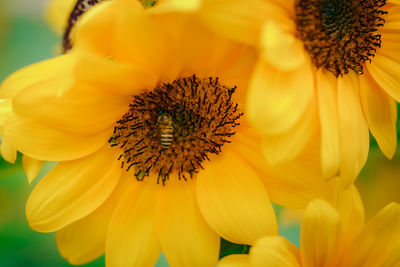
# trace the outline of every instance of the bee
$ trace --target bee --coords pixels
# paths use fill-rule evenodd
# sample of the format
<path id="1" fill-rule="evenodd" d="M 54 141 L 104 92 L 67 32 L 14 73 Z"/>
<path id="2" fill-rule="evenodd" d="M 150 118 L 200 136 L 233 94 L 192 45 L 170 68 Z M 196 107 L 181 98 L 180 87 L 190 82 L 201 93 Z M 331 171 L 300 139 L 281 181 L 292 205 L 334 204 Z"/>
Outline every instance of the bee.
<path id="1" fill-rule="evenodd" d="M 165 149 L 169 148 L 173 140 L 174 127 L 172 118 L 170 114 L 164 112 L 160 112 L 158 117 L 158 121 L 157 121 L 159 129 L 160 135 L 160 139 L 162 147 Z"/>

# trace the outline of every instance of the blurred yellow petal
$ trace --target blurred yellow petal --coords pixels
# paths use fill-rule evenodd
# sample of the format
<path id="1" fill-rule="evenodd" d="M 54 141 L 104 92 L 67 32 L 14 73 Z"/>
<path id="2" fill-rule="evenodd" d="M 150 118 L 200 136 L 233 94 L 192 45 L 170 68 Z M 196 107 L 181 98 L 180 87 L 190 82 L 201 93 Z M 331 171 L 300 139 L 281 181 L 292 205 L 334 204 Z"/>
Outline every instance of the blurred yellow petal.
<path id="1" fill-rule="evenodd" d="M 111 193 L 117 183 L 121 172 L 120 163 L 117 159 L 117 154 L 107 146 L 105 148 L 94 154 L 79 160 L 60 163 L 45 176 L 33 190 L 27 202 L 26 209 L 26 213 L 28 221 L 31 227 L 37 231 L 44 232 L 50 232 L 58 230 L 73 222 L 82 218 L 90 213 L 103 203 Z"/>
<path id="2" fill-rule="evenodd" d="M 347 187 L 351 185 L 354 181 L 367 160 L 369 148 L 369 133 L 368 129 L 361 106 L 359 94 L 359 86 L 357 76 L 352 72 L 351 72 L 345 76 L 338 78 L 338 108 L 340 132 L 340 142 L 341 154 L 340 175 L 343 186 Z"/>
<path id="3" fill-rule="evenodd" d="M 92 135 L 81 136 L 71 135 L 54 129 L 44 125 L 39 122 L 32 120 L 23 119 L 13 116 L 6 123 L 4 130 L 4 137 L 10 141 L 17 150 L 33 158 L 48 161 L 62 161 L 78 159 L 93 153 L 97 151 L 104 146 L 110 137 L 111 129 Z"/>
<path id="4" fill-rule="evenodd" d="M 67 226 L 56 233 L 57 246 L 60 253 L 70 264 L 79 265 L 87 263 L 97 258 L 104 253 L 106 236 L 109 224 L 117 203 L 131 181 L 129 177 L 121 177 L 120 181 L 115 188 L 108 199 L 99 207 L 87 216 Z"/>
<path id="5" fill-rule="evenodd" d="M 0 146 L 0 151 L 2 156 L 4 160 L 8 161 L 10 163 L 15 163 L 17 156 L 17 151 L 15 147 L 5 138 L 2 138 Z"/>
<path id="6" fill-rule="evenodd" d="M 32 158 L 26 155 L 23 155 L 22 164 L 29 183 L 30 185 L 34 179 L 35 179 L 41 168 L 43 164 L 43 161 Z"/>
<path id="7" fill-rule="evenodd" d="M 377 53 L 373 60 L 373 64 L 368 65 L 368 70 L 371 75 L 378 85 L 397 101 L 400 102 L 400 62 L 395 61 L 381 54 Z"/>
<path id="8" fill-rule="evenodd" d="M 301 152 L 306 146 L 317 130 L 316 115 L 316 107 L 315 103 L 310 103 L 310 104 L 303 116 L 296 124 L 293 128 L 286 132 L 282 134 L 272 135 L 264 135 L 262 145 L 264 154 L 267 160 L 271 165 L 275 165 L 287 163 L 295 159 Z"/>
<path id="9" fill-rule="evenodd" d="M 362 105 L 366 120 L 371 131 L 382 151 L 388 158 L 392 158 L 396 150 L 397 140 L 396 122 L 397 120 L 397 111 L 396 102 L 382 90 L 370 76 L 369 73 L 365 73 L 359 80 L 360 84 L 360 96 Z"/>
<path id="10" fill-rule="evenodd" d="M 400 241 L 399 241 L 395 248 L 392 251 L 390 255 L 386 260 L 382 267 L 399 267 L 400 265 Z"/>
<path id="11" fill-rule="evenodd" d="M 81 134 L 97 134 L 113 127 L 115 123 L 128 111 L 130 102 L 132 101 L 130 97 L 118 96 L 101 91 L 94 87 L 91 87 L 80 84 L 76 84 L 60 98 L 51 86 L 40 87 L 36 86 L 28 87 L 17 94 L 13 101 L 14 110 L 17 115 L 24 118 L 34 119 L 44 124 L 64 133 Z"/>
<path id="12" fill-rule="evenodd" d="M 7 99 L 8 100 L 0 100 L 0 137 L 2 136 L 3 128 L 5 122 L 12 113 L 12 105 L 11 100 Z"/>
<path id="13" fill-rule="evenodd" d="M 153 89 L 157 82 L 156 77 L 152 71 L 129 64 L 118 62 L 110 58 L 102 57 L 94 54 L 82 53 L 77 62 L 74 72 L 74 76 L 81 82 L 86 83 L 96 88 L 101 89 L 113 94 L 130 95 L 141 92 L 146 89 Z"/>
<path id="14" fill-rule="evenodd" d="M 257 170 L 272 201 L 278 204 L 289 207 L 303 209 L 307 206 L 308 202 L 316 198 L 327 199 L 331 199 L 332 190 L 326 180 L 321 175 L 319 146 L 315 145 L 320 143 L 318 138 L 312 141 L 296 159 L 286 164 L 274 167 L 267 164 L 264 156 L 259 149 L 261 145 L 261 137 L 252 130 L 248 128 L 237 132 L 231 141 L 235 144 L 234 148 L 243 158 L 248 164 Z"/>
<path id="15" fill-rule="evenodd" d="M 321 200 L 313 200 L 308 206 L 305 213 L 301 227 L 300 239 L 300 243 L 302 266 L 306 267 L 319 266 L 336 266 L 335 262 L 339 259 L 335 257 L 337 253 L 334 249 L 336 245 L 337 236 L 340 230 L 340 218 L 337 212 L 328 202 Z"/>
<path id="16" fill-rule="evenodd" d="M 320 69 L 316 74 L 317 91 L 319 114 L 321 129 L 321 160 L 323 175 L 328 178 L 337 175 L 340 163 L 340 153 L 339 130 L 339 126 L 337 106 L 337 98 L 336 94 L 337 90 L 337 81 L 333 75 Z"/>
<path id="17" fill-rule="evenodd" d="M 236 153 L 224 148 L 223 156 L 212 160 L 209 164 L 205 165 L 203 170 L 198 174 L 197 190 L 199 205 L 204 217 L 210 226 L 222 237 L 232 242 L 244 244 L 252 244 L 259 238 L 265 235 L 277 233 L 277 225 L 275 215 L 266 192 L 258 176 L 253 169 L 240 158 Z"/>
<path id="18" fill-rule="evenodd" d="M 314 93 L 314 83 L 313 74 L 310 66 L 306 64 L 291 72 L 283 72 L 272 67 L 263 62 L 259 62 L 256 67 L 249 89 L 247 104 L 247 114 L 250 121 L 254 124 L 257 129 L 266 134 L 277 134 L 288 130 L 294 126 L 304 113 L 312 98 Z"/>
<path id="19" fill-rule="evenodd" d="M 0 96 L 4 98 L 12 98 L 21 90 L 27 87 L 35 84 L 40 86 L 41 83 L 48 80 L 57 80 L 56 84 L 52 87 L 54 91 L 62 92 L 68 89 L 73 84 L 72 73 L 72 69 L 75 64 L 75 55 L 69 54 L 50 59 L 22 68 L 11 75 L 1 84 L 0 91 Z"/>
<path id="20" fill-rule="evenodd" d="M 203 0 L 203 6 L 200 12 L 201 20 L 211 29 L 212 29 L 221 35 L 252 46 L 258 46 L 260 38 L 263 22 L 267 19 L 274 19 L 289 25 L 290 22 L 284 10 L 278 6 L 267 1 L 259 0 L 247 0 L 245 5 L 242 0 L 232 0 L 228 1 L 224 0 Z"/>
<path id="21" fill-rule="evenodd" d="M 153 7 L 147 10 L 149 13 L 154 14 L 173 12 L 192 12 L 196 11 L 200 8 L 202 4 L 202 0 L 159 0 L 161 1 L 157 1 L 156 5 Z"/>
<path id="22" fill-rule="evenodd" d="M 363 228 L 364 226 L 364 209 L 363 204 L 357 189 L 354 185 L 352 185 L 346 189 L 341 188 L 340 181 L 334 181 L 338 183 L 336 187 L 337 192 L 333 201 L 333 205 L 339 214 L 341 219 L 341 224 L 340 243 L 340 249 L 339 253 L 345 252 Z"/>
<path id="23" fill-rule="evenodd" d="M 197 266 L 201 267 L 206 266 L 215 266 L 217 262 L 220 240 L 219 236 L 208 226 L 201 214 L 197 203 L 196 190 L 196 181 L 190 181 L 185 182 L 170 179 L 166 187 L 161 188 L 157 206 L 156 231 L 162 250 L 166 257 L 170 266 L 193 266 Z"/>
<path id="24" fill-rule="evenodd" d="M 279 236 L 267 236 L 258 240 L 255 244 L 250 251 L 250 261 L 252 264 L 252 266 L 263 267 L 292 267 L 301 266 L 300 261 L 300 256 L 298 248 L 296 247 L 283 237 Z"/>
<path id="25" fill-rule="evenodd" d="M 366 225 L 352 245 L 346 252 L 342 261 L 342 266 L 356 267 L 357 266 L 382 266 L 385 262 L 387 258 L 391 256 L 392 251 L 396 248 L 400 239 L 400 205 L 396 203 L 391 203 L 374 216 Z"/>
<path id="26" fill-rule="evenodd" d="M 115 267 L 123 267 L 138 266 L 149 267 L 154 266 L 160 254 L 160 246 L 155 231 L 155 209 L 157 200 L 158 186 L 145 179 L 142 183 L 133 182 L 122 196 L 112 217 L 107 234 L 106 245 L 106 266 Z"/>
<path id="27" fill-rule="evenodd" d="M 306 55 L 304 51 L 303 45 L 301 41 L 295 37 L 294 33 L 285 31 L 274 23 L 272 22 L 264 23 L 261 42 L 261 55 L 264 60 L 276 68 L 283 71 L 291 71 L 295 70 L 300 67 L 305 63 L 306 59 Z"/>
<path id="28" fill-rule="evenodd" d="M 248 255 L 238 254 L 234 254 L 225 257 L 220 260 L 217 266 L 220 267 L 253 267 L 253 266 L 250 262 L 250 256 Z"/>

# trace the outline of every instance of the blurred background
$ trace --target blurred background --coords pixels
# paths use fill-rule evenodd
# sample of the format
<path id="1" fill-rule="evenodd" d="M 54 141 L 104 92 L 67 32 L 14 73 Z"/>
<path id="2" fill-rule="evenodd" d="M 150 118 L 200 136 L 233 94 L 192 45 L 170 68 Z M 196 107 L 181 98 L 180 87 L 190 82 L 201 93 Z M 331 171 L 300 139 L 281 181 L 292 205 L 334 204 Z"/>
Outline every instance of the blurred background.
<path id="1" fill-rule="evenodd" d="M 13 165 L 6 162 L 0 158 L 0 267 L 39 266 L 71 266 L 59 254 L 56 247 L 54 234 L 45 234 L 36 232 L 30 229 L 25 218 L 25 204 L 29 194 L 33 187 L 40 179 L 35 180 L 34 184 L 29 186 L 22 169 L 20 156 L 17 163 Z M 54 56 L 59 50 L 60 37 L 50 28 L 45 18 L 45 10 L 49 0 L 0 0 L 0 82 L 15 70 L 32 63 Z M 387 204 L 393 201 L 400 202 L 400 150 L 392 161 L 387 160 L 378 149 L 376 144 L 372 139 L 371 144 L 371 150 L 368 162 L 357 182 L 362 197 L 365 205 L 367 219 Z M 280 226 L 280 234 L 284 236 L 297 246 L 299 245 L 299 224 L 301 216 L 299 212 L 275 206 Z M 240 246 L 223 241 L 222 246 L 221 256 L 248 251 L 248 247 Z M 92 267 L 104 265 L 104 257 L 84 266 Z M 164 257 L 161 257 L 156 267 L 168 266 Z M 43 176 L 52 166 L 46 165 L 39 174 L 39 178 Z"/>

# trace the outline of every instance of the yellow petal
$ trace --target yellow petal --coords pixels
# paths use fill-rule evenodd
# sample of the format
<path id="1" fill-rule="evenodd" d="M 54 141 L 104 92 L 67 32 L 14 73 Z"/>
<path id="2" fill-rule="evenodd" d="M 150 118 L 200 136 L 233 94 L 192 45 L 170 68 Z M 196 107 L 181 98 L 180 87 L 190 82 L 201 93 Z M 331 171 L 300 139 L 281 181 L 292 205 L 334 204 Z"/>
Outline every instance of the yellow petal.
<path id="1" fill-rule="evenodd" d="M 337 83 L 335 77 L 330 72 L 326 72 L 321 69 L 319 69 L 316 74 L 317 91 L 320 123 L 321 127 L 321 160 L 323 175 L 328 178 L 335 176 L 338 172 L 340 162 L 339 127 L 337 104 Z"/>
<path id="2" fill-rule="evenodd" d="M 392 158 L 396 150 L 397 140 L 396 122 L 397 120 L 397 109 L 395 101 L 382 90 L 370 76 L 367 72 L 359 79 L 360 85 L 360 93 L 361 101 L 366 120 L 371 131 L 382 151 L 388 158 Z"/>
<path id="3" fill-rule="evenodd" d="M 261 55 L 264 60 L 276 68 L 285 71 L 291 71 L 295 70 L 305 63 L 306 59 L 306 54 L 305 54 L 302 42 L 298 39 L 295 36 L 292 32 L 288 32 L 279 27 L 273 22 L 268 22 L 264 24 L 262 33 L 261 42 Z"/>
<path id="4" fill-rule="evenodd" d="M 202 1 L 200 0 L 160 0 L 162 1 L 157 1 L 157 4 L 153 7 L 147 10 L 150 14 L 156 14 L 172 12 L 193 12 L 197 10 L 201 7 Z"/>
<path id="5" fill-rule="evenodd" d="M 250 257 L 249 255 L 239 254 L 232 254 L 221 259 L 218 264 L 217 266 L 220 267 L 253 267 L 253 266 L 250 262 Z"/>
<path id="6" fill-rule="evenodd" d="M 5 122 L 12 113 L 12 105 L 11 100 L 7 99 L 8 100 L 0 100 L 0 138 L 2 135 L 3 131 L 3 127 Z"/>
<path id="7" fill-rule="evenodd" d="M 287 240 L 285 238 L 278 236 L 267 236 L 258 240 L 255 244 L 250 251 L 250 261 L 252 264 L 252 266 L 263 267 L 296 267 L 296 266 L 300 267 L 300 256 L 298 248 L 297 248 Z"/>
<path id="8" fill-rule="evenodd" d="M 298 156 L 300 152 L 304 149 L 310 140 L 315 134 L 317 129 L 316 116 L 316 104 L 312 101 L 303 116 L 292 129 L 284 133 L 275 135 L 263 135 L 263 151 L 266 158 L 268 162 L 272 165 L 276 165 L 290 162 Z"/>
<path id="9" fill-rule="evenodd" d="M 382 266 L 385 261 L 396 247 L 400 239 L 400 206 L 396 203 L 391 203 L 374 216 L 366 225 L 352 245 L 346 252 L 342 262 L 342 266 Z"/>
<path id="10" fill-rule="evenodd" d="M 47 20 L 54 30 L 60 35 L 62 35 L 66 25 L 68 17 L 74 6 L 76 4 L 75 1 L 69 0 L 50 0 L 46 10 L 46 16 Z"/>
<path id="11" fill-rule="evenodd" d="M 154 182 L 145 179 L 142 183 L 135 181 L 130 185 L 122 196 L 113 215 L 110 223 L 106 241 L 106 266 L 115 267 L 120 267 L 141 266 L 146 267 L 154 266 L 160 254 L 160 246 L 155 233 L 155 209 L 159 186 L 150 183 Z"/>
<path id="12" fill-rule="evenodd" d="M 342 78 L 338 77 L 338 108 L 340 132 L 340 142 L 341 154 L 340 175 L 343 186 L 347 187 L 351 185 L 356 178 L 367 160 L 369 147 L 369 133 L 361 106 L 359 94 L 359 87 L 357 77 L 353 72 L 351 72 Z"/>
<path id="13" fill-rule="evenodd" d="M 43 161 L 32 158 L 26 155 L 23 155 L 22 164 L 29 183 L 30 185 L 39 172 L 43 164 Z"/>
<path id="14" fill-rule="evenodd" d="M 368 71 L 380 87 L 383 89 L 391 96 L 399 102 L 400 102 L 400 62 L 395 61 L 381 54 L 377 53 L 373 59 L 373 63 L 368 66 Z"/>
<path id="15" fill-rule="evenodd" d="M 382 267 L 399 267 L 400 265 L 400 241 L 399 241 L 395 248 L 392 251 L 390 255 L 386 260 Z"/>
<path id="16" fill-rule="evenodd" d="M 73 67 L 75 63 L 75 54 L 69 54 L 50 59 L 22 68 L 11 75 L 1 84 L 0 91 L 0 96 L 4 98 L 12 98 L 21 90 L 31 85 L 38 84 L 45 81 L 57 78 L 56 86 L 52 89 L 55 91 L 64 91 L 72 85 L 72 76 L 70 76 Z"/>
<path id="17" fill-rule="evenodd" d="M 28 200 L 26 208 L 26 213 L 28 221 L 31 227 L 37 231 L 44 232 L 49 232 L 56 231 L 75 221 L 80 219 L 93 211 L 105 201 L 113 190 L 119 178 L 121 170 L 120 163 L 117 159 L 118 155 L 107 146 L 99 152 L 82 159 L 60 163 L 49 172 L 39 183 L 32 192 Z"/>
<path id="18" fill-rule="evenodd" d="M 339 180 L 336 187 L 337 192 L 335 196 L 333 201 L 333 205 L 339 214 L 341 219 L 341 225 L 340 240 L 338 240 L 341 244 L 339 254 L 342 251 L 346 251 L 351 244 L 357 236 L 364 226 L 364 209 L 362 201 L 358 192 L 355 186 L 353 185 L 346 189 L 341 188 Z"/>
<path id="19" fill-rule="evenodd" d="M 142 8 L 138 9 L 134 8 L 136 1 L 125 1 L 126 3 L 119 11 L 116 17 L 116 21 L 113 52 L 115 59 L 125 62 L 129 62 L 135 65 L 143 67 L 148 70 L 153 71 L 157 78 L 165 82 L 174 80 L 178 74 L 181 65 L 179 45 L 177 43 L 176 37 L 161 25 L 162 21 L 157 22 L 150 17 L 149 14 L 144 12 Z"/>
<path id="20" fill-rule="evenodd" d="M 108 199 L 97 209 L 87 216 L 67 226 L 56 233 L 57 246 L 60 253 L 68 262 L 75 265 L 79 265 L 87 263 L 97 258 L 104 253 L 106 236 L 109 224 L 116 205 L 125 191 L 128 185 L 131 181 L 130 177 L 123 176 Z"/>
<path id="21" fill-rule="evenodd" d="M 201 267 L 206 266 L 215 266 L 218 260 L 220 240 L 219 236 L 208 226 L 201 214 L 198 206 L 195 188 L 196 182 L 192 180 L 188 182 L 170 179 L 165 186 L 160 189 L 160 194 L 157 205 L 156 228 L 156 232 L 161 245 L 161 248 L 167 259 L 170 266 L 193 266 L 197 266 Z"/>
<path id="22" fill-rule="evenodd" d="M 17 156 L 17 151 L 13 145 L 5 138 L 2 138 L 0 146 L 0 151 L 2 156 L 4 160 L 8 161 L 10 163 L 15 163 Z"/>
<path id="23" fill-rule="evenodd" d="M 234 147 L 246 162 L 256 170 L 259 174 L 272 201 L 278 204 L 289 207 L 303 209 L 307 206 L 308 202 L 316 198 L 331 199 L 332 190 L 326 180 L 321 175 L 321 167 L 319 145 L 319 139 L 315 137 L 312 141 L 296 159 L 289 163 L 274 167 L 267 164 L 263 155 L 260 150 L 261 142 L 261 137 L 250 128 L 245 129 L 241 128 L 232 138 L 232 143 Z M 241 127 L 245 126 L 242 123 Z"/>
<path id="24" fill-rule="evenodd" d="M 93 153 L 97 151 L 106 144 L 112 133 L 111 129 L 93 135 L 79 136 L 68 134 L 48 127 L 33 120 L 21 119 L 13 115 L 6 123 L 4 127 L 4 137 L 10 141 L 17 150 L 33 158 L 48 161 L 61 161 L 77 159 Z"/>
<path id="25" fill-rule="evenodd" d="M 233 0 L 228 1 L 224 0 L 208 0 L 203 2 L 203 6 L 200 12 L 200 16 L 203 22 L 211 29 L 215 31 L 220 35 L 233 39 L 240 42 L 254 46 L 258 45 L 260 39 L 261 29 L 263 24 L 266 19 L 272 19 L 287 24 L 290 22 L 284 10 L 278 6 L 267 1 L 257 0 L 247 0 L 245 5 L 241 0 Z"/>
<path id="26" fill-rule="evenodd" d="M 248 115 L 249 120 L 262 132 L 266 134 L 274 134 L 281 133 L 288 130 L 294 126 L 304 113 L 312 98 L 314 93 L 314 83 L 313 74 L 310 65 L 306 64 L 294 71 L 290 72 L 283 72 L 272 67 L 263 62 L 259 62 L 256 68 L 250 85 L 247 103 Z"/>
<path id="27" fill-rule="evenodd" d="M 242 159 L 234 152 L 230 151 L 224 147 L 223 153 L 208 164 L 198 173 L 197 191 L 200 209 L 209 225 L 222 237 L 232 242 L 244 244 L 251 244 L 259 238 L 265 235 L 277 233 L 277 227 L 275 215 L 264 187 L 255 171 Z"/>
<path id="28" fill-rule="evenodd" d="M 88 84 L 96 88 L 101 89 L 113 94 L 132 95 L 147 89 L 153 89 L 157 82 L 156 77 L 151 70 L 147 70 L 141 67 L 116 61 L 111 58 L 103 57 L 93 54 L 85 53 L 81 53 L 76 65 L 74 72 L 75 77 L 80 81 Z"/>
<path id="29" fill-rule="evenodd" d="M 335 251 L 337 235 L 338 235 L 340 223 L 340 219 L 339 215 L 335 209 L 325 201 L 321 200 L 313 200 L 308 206 L 305 213 L 301 227 L 300 240 L 301 259 L 304 267 L 319 266 L 336 266 L 335 262 L 339 259 L 336 251 Z"/>
<path id="30" fill-rule="evenodd" d="M 128 110 L 131 99 L 130 97 L 118 96 L 101 91 L 96 88 L 87 86 L 80 84 L 76 84 L 69 90 L 60 97 L 52 86 L 32 86 L 25 89 L 16 95 L 13 102 L 13 107 L 16 114 L 24 118 L 34 119 L 57 130 L 64 133 L 73 133 L 83 135 L 96 134 L 111 128 Z"/>

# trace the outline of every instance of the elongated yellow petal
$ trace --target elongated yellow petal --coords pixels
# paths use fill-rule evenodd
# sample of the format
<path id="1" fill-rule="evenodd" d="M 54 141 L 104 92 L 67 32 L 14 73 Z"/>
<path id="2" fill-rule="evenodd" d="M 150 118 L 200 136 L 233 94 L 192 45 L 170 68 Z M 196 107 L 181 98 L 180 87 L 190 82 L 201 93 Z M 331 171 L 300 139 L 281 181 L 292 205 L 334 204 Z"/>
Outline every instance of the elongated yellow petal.
<path id="1" fill-rule="evenodd" d="M 369 147 L 369 133 L 361 106 L 359 94 L 359 86 L 356 74 L 352 72 L 338 79 L 338 108 L 340 132 L 340 146 L 341 152 L 340 175 L 343 186 L 346 187 L 350 186 L 356 178 L 367 160 Z"/>
<path id="2" fill-rule="evenodd" d="M 242 128 L 231 138 L 235 149 L 249 165 L 253 167 L 259 174 L 272 201 L 281 205 L 295 208 L 304 209 L 310 201 L 317 198 L 326 199 L 331 199 L 332 190 L 329 185 L 326 179 L 321 176 L 321 167 L 319 145 L 320 141 L 318 138 L 312 139 L 312 141 L 296 159 L 289 163 L 274 167 L 267 164 L 264 155 L 260 152 L 261 141 L 261 137 L 250 128 Z"/>
<path id="3" fill-rule="evenodd" d="M 143 182 L 139 183 L 135 181 L 129 186 L 121 198 L 113 215 L 110 223 L 106 241 L 106 266 L 115 267 L 126 267 L 135 266 L 152 267 L 156 262 L 160 253 L 160 246 L 155 233 L 155 208 L 157 200 L 158 189 L 158 185 L 150 184 L 154 181 L 146 181 L 146 178 Z"/>
<path id="4" fill-rule="evenodd" d="M 83 135 L 88 134 L 96 134 L 111 128 L 128 110 L 131 99 L 130 97 L 120 96 L 101 91 L 94 87 L 90 87 L 82 84 L 76 84 L 60 98 L 50 82 L 50 86 L 32 86 L 23 90 L 14 98 L 13 105 L 16 114 L 24 118 L 34 119 L 40 122 L 64 133 L 69 133 Z"/>
<path id="5" fill-rule="evenodd" d="M 88 84 L 98 89 L 101 89 L 112 94 L 131 95 L 142 92 L 146 89 L 153 89 L 157 82 L 155 74 L 150 70 L 131 64 L 119 62 L 111 58 L 88 53 L 81 53 L 75 67 L 74 74 L 77 80 Z"/>
<path id="6" fill-rule="evenodd" d="M 56 233 L 57 246 L 60 254 L 72 264 L 77 265 L 84 264 L 95 259 L 104 253 L 106 236 L 109 224 L 113 213 L 117 204 L 129 183 L 131 183 L 130 177 L 123 176 L 108 199 L 97 209 L 87 216 L 67 226 Z"/>
<path id="7" fill-rule="evenodd" d="M 162 14 L 172 12 L 194 12 L 198 10 L 201 6 L 203 1 L 199 0 L 161 0 L 153 7 L 146 11 L 152 14 Z"/>
<path id="8" fill-rule="evenodd" d="M 218 259 L 220 238 L 207 224 L 201 214 L 197 203 L 196 190 L 196 181 L 191 181 L 185 182 L 171 179 L 166 186 L 160 189 L 160 194 L 157 205 L 156 226 L 156 232 L 161 245 L 162 250 L 171 266 L 183 267 L 188 266 L 197 266 L 201 267 L 206 266 L 215 266 Z"/>
<path id="9" fill-rule="evenodd" d="M 382 266 L 395 248 L 400 239 L 400 206 L 396 203 L 391 203 L 374 216 L 366 225 L 352 245 L 346 252 L 342 262 L 342 266 L 356 267 L 357 266 Z"/>
<path id="10" fill-rule="evenodd" d="M 336 94 L 337 90 L 337 83 L 335 77 L 330 73 L 319 69 L 316 74 L 317 91 L 319 114 L 321 129 L 321 162 L 323 175 L 328 178 L 332 177 L 338 174 L 340 159 L 339 125 L 337 106 L 337 98 Z"/>
<path id="11" fill-rule="evenodd" d="M 252 267 L 254 266 L 250 263 L 250 259 L 249 255 L 238 254 L 234 254 L 225 257 L 220 260 L 217 266 L 220 267 Z"/>
<path id="12" fill-rule="evenodd" d="M 201 170 L 198 175 L 197 188 L 197 192 L 200 208 L 206 220 L 213 229 L 222 237 L 232 242 L 244 244 L 251 244 L 264 235 L 277 233 L 277 226 L 275 216 L 267 194 L 258 176 L 250 166 L 234 152 L 230 151 L 224 147 L 223 156 L 214 159 Z"/>
<path id="13" fill-rule="evenodd" d="M 104 146 L 112 133 L 112 129 L 101 132 L 94 135 L 78 136 L 59 131 L 44 125 L 37 121 L 18 118 L 15 115 L 7 120 L 4 129 L 4 137 L 10 141 L 17 150 L 33 158 L 48 161 L 61 161 L 72 160 L 84 157 L 97 151 Z"/>
<path id="14" fill-rule="evenodd" d="M 30 65 L 19 70 L 11 75 L 1 84 L 0 91 L 0 96 L 4 98 L 12 98 L 21 90 L 27 87 L 35 84 L 39 84 L 50 79 L 55 79 L 57 76 L 57 83 L 53 90 L 61 92 L 67 90 L 71 85 L 73 81 L 72 75 L 72 69 L 75 64 L 75 60 L 76 58 L 74 54 L 68 54 Z"/>
<path id="15" fill-rule="evenodd" d="M 248 115 L 249 120 L 262 132 L 266 134 L 277 134 L 287 131 L 295 125 L 304 113 L 312 98 L 314 93 L 314 82 L 312 70 L 310 65 L 306 64 L 294 71 L 288 72 L 283 72 L 272 67 L 263 62 L 259 62 L 255 70 L 250 86 L 247 103 Z"/>
<path id="16" fill-rule="evenodd" d="M 289 25 L 290 21 L 285 10 L 274 4 L 267 1 L 257 0 L 248 0 L 244 6 L 243 1 L 239 0 L 228 1 L 224 0 L 208 0 L 203 2 L 203 6 L 200 12 L 201 19 L 206 25 L 221 35 L 253 46 L 257 46 L 260 40 L 261 30 L 263 23 L 266 19 L 274 19 Z"/>
<path id="17" fill-rule="evenodd" d="M 263 267 L 274 267 L 278 266 L 283 267 L 300 267 L 300 254 L 298 248 L 297 248 L 287 240 L 285 238 L 278 236 L 267 236 L 258 240 L 255 244 L 250 251 L 250 261 L 252 264 L 252 266 Z"/>
<path id="18" fill-rule="evenodd" d="M 400 63 L 383 55 L 377 53 L 373 59 L 373 63 L 368 66 L 368 70 L 371 75 L 378 84 L 382 88 L 391 96 L 399 102 L 400 102 Z"/>
<path id="19" fill-rule="evenodd" d="M 263 27 L 261 43 L 261 54 L 264 60 L 276 68 L 284 71 L 288 71 L 295 70 L 300 67 L 305 63 L 307 55 L 305 53 L 302 42 L 296 38 L 294 33 L 286 31 L 278 26 L 272 22 L 266 22 Z"/>
<path id="20" fill-rule="evenodd" d="M 75 221 L 80 219 L 93 211 L 105 201 L 113 190 L 119 178 L 121 170 L 120 163 L 117 159 L 118 155 L 107 146 L 105 148 L 94 154 L 79 160 L 60 163 L 49 172 L 39 183 L 32 192 L 27 202 L 26 211 L 27 218 L 31 227 L 37 231 L 44 232 L 50 232 L 58 230 Z"/>
<path id="21" fill-rule="evenodd" d="M 395 248 L 392 251 L 390 255 L 386 260 L 382 267 L 396 267 L 400 266 L 400 241 L 399 241 Z"/>
<path id="22" fill-rule="evenodd" d="M 5 138 L 4 137 L 1 141 L 0 147 L 0 151 L 3 158 L 10 163 L 15 163 L 17 156 L 17 151 L 13 145 Z"/>
<path id="23" fill-rule="evenodd" d="M 306 267 L 321 266 L 335 266 L 335 264 L 331 265 L 327 265 L 327 264 L 338 260 L 337 253 L 334 249 L 336 245 L 337 236 L 340 230 L 340 217 L 336 210 L 329 204 L 325 201 L 321 200 L 313 200 L 308 206 L 305 213 L 301 227 L 300 242 L 300 247 L 302 263 L 302 266 Z"/>
<path id="24" fill-rule="evenodd" d="M 396 150 L 397 140 L 396 122 L 397 120 L 397 111 L 396 102 L 382 90 L 370 76 L 367 72 L 359 79 L 360 83 L 360 93 L 361 101 L 366 120 L 371 131 L 382 151 L 388 158 L 392 158 Z"/>
<path id="25" fill-rule="evenodd" d="M 287 163 L 291 161 L 297 157 L 306 146 L 310 140 L 315 134 L 317 130 L 316 115 L 316 106 L 312 101 L 303 116 L 292 129 L 282 134 L 272 135 L 263 135 L 263 151 L 265 156 L 267 160 L 271 165 L 275 165 Z"/>
<path id="26" fill-rule="evenodd" d="M 41 168 L 43 164 L 43 161 L 32 158 L 26 155 L 23 155 L 22 164 L 29 183 L 30 185 L 34 179 L 35 179 Z"/>
<path id="27" fill-rule="evenodd" d="M 338 190 L 337 191 L 333 200 L 333 205 L 339 214 L 341 219 L 341 230 L 338 242 L 340 243 L 337 253 L 341 254 L 342 252 L 347 250 L 364 226 L 364 210 L 362 201 L 357 189 L 353 184 L 348 189 L 343 189 L 340 185 L 340 181 L 332 181 L 337 183 L 334 190 Z"/>

